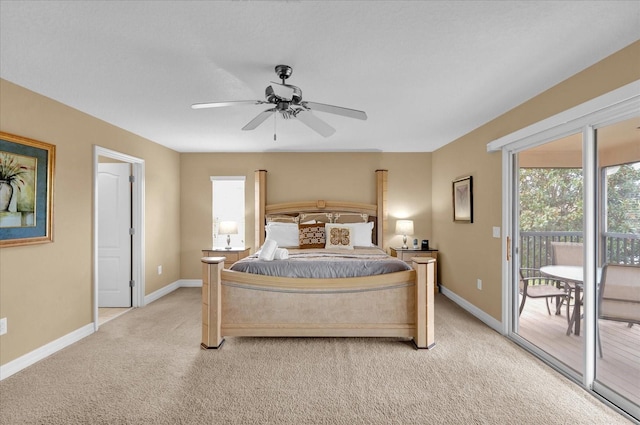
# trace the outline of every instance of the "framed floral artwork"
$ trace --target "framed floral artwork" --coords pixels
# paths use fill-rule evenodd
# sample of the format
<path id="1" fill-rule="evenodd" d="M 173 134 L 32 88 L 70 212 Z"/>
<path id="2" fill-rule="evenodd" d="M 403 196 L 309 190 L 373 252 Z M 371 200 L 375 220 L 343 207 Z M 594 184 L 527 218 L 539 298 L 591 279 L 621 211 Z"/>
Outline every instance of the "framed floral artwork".
<path id="1" fill-rule="evenodd" d="M 6 133 L 0 131 L 0 247 L 23 245 L 52 242 L 53 192 L 53 181 L 55 161 L 55 146 L 50 144 Z"/>

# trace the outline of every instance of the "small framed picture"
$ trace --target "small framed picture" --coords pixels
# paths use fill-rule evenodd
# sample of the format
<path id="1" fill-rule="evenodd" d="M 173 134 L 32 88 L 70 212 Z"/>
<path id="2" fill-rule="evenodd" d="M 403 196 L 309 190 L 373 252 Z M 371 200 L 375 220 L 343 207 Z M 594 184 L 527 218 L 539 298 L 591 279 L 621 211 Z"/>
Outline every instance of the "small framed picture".
<path id="1" fill-rule="evenodd" d="M 453 191 L 453 216 L 454 222 L 462 222 L 473 223 L 473 209 L 472 176 L 468 176 L 454 180 L 452 185 Z"/>

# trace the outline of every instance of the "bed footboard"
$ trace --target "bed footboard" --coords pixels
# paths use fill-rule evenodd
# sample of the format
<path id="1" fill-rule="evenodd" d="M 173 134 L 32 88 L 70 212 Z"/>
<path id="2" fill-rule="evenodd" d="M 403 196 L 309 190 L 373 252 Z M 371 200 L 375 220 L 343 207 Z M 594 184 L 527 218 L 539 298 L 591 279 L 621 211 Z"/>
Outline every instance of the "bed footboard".
<path id="1" fill-rule="evenodd" d="M 418 348 L 431 348 L 434 344 L 433 310 L 434 260 L 425 256 L 413 259 L 413 270 L 366 277 L 338 279 L 298 279 L 256 275 L 223 269 L 223 257 L 203 257 L 202 348 L 220 348 L 225 336 L 316 337 L 410 337 Z"/>

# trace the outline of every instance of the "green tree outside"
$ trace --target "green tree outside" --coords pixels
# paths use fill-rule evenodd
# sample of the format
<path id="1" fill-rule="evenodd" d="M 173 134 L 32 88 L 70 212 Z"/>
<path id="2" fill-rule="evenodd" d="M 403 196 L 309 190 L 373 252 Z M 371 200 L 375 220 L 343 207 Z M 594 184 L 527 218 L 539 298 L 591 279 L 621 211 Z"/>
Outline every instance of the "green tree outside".
<path id="1" fill-rule="evenodd" d="M 582 231 L 583 217 L 582 170 L 573 168 L 520 168 L 520 231 Z"/>
<path id="2" fill-rule="evenodd" d="M 520 206 L 520 231 L 525 232 L 583 232 L 583 181 L 582 169 L 570 168 L 520 168 L 519 202 Z M 610 233 L 625 234 L 626 238 L 620 247 L 621 237 L 608 237 L 606 250 L 607 260 L 628 263 L 640 263 L 640 186 L 640 162 L 619 165 L 604 168 L 605 177 L 604 182 L 606 200 L 602 200 L 606 206 L 606 231 Z M 527 261 L 525 256 L 529 249 L 522 247 L 523 261 Z M 618 258 L 609 257 L 614 250 Z"/>
<path id="3" fill-rule="evenodd" d="M 607 229 L 609 232 L 640 234 L 640 163 L 634 163 L 632 164 L 625 164 L 619 167 L 607 167 Z"/>

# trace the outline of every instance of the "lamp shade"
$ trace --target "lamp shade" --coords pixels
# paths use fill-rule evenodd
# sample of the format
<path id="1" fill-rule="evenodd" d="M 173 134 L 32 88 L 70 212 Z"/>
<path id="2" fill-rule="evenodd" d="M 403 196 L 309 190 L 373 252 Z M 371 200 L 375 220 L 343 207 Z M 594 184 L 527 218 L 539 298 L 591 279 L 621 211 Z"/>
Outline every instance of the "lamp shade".
<path id="1" fill-rule="evenodd" d="M 408 235 L 412 235 L 414 231 L 414 227 L 413 220 L 397 220 L 396 223 L 396 234 Z"/>
<path id="2" fill-rule="evenodd" d="M 238 227 L 237 222 L 233 221 L 221 221 L 219 225 L 219 234 L 237 234 L 238 232 Z"/>

